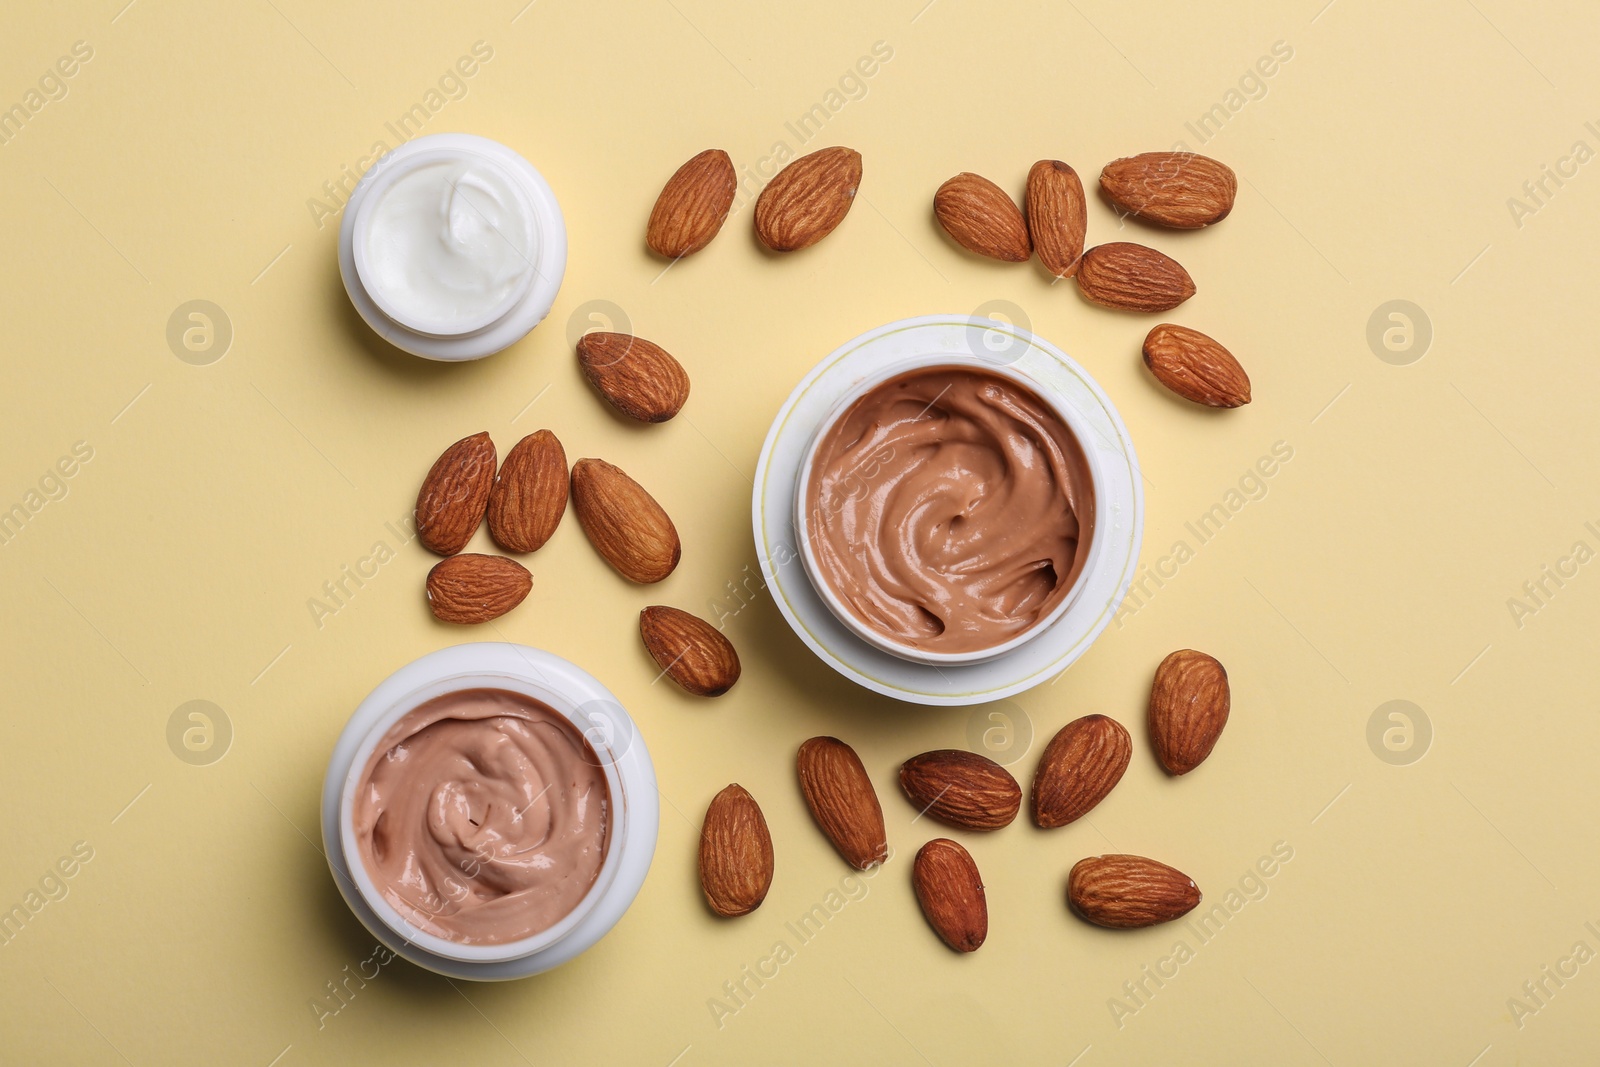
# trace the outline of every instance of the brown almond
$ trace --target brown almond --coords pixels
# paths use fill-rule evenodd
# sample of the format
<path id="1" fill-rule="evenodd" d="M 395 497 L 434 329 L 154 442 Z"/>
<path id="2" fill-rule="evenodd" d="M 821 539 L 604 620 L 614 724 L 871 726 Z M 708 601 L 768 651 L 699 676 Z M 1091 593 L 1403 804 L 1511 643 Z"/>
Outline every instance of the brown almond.
<path id="1" fill-rule="evenodd" d="M 740 679 L 741 667 L 736 651 L 727 637 L 706 621 L 679 609 L 666 606 L 650 606 L 640 613 L 640 632 L 647 649 L 659 667 L 685 690 L 697 696 L 714 697 L 725 693 Z"/>
<path id="2" fill-rule="evenodd" d="M 1115 160 L 1103 169 L 1100 179 L 1102 189 L 1113 204 L 1126 213 L 1153 223 L 1173 228 L 1196 229 L 1219 222 L 1231 212 L 1237 192 L 1237 179 L 1232 169 L 1214 159 L 1190 152 L 1160 151 Z"/>
<path id="3" fill-rule="evenodd" d="M 908 799 L 923 812 L 945 823 L 963 829 L 984 831 L 1002 828 L 1013 821 L 1021 805 L 1021 788 L 1012 775 L 997 763 L 979 754 L 962 750 L 936 750 L 907 759 L 900 769 L 900 784 Z"/>
<path id="4" fill-rule="evenodd" d="M 1082 717 L 1064 726 L 1046 746 L 1034 778 L 1031 797 L 1032 816 L 1036 825 L 1046 829 L 1061 827 L 1081 818 L 1101 802 L 1121 780 L 1131 760 L 1132 744 L 1128 731 L 1115 720 L 1103 715 L 1094 714 Z"/>
<path id="5" fill-rule="evenodd" d="M 1153 248 L 1129 242 L 1113 242 L 1094 247 L 1084 254 L 1076 276 L 1081 293 L 1092 302 L 1113 309 L 1146 312 L 1169 311 L 1193 296 L 1196 290 L 1189 273 L 1176 261 Z"/>
<path id="6" fill-rule="evenodd" d="M 727 153 L 719 149 L 709 149 L 699 153 L 683 164 L 666 183 L 656 201 L 647 226 L 646 243 L 657 254 L 673 260 L 701 250 L 716 236 L 730 211 L 737 185 L 735 169 Z"/>
<path id="7" fill-rule="evenodd" d="M 598 459 L 579 459 L 572 471 L 572 503 L 580 522 L 595 549 L 623 576 L 642 585 L 660 581 L 674 570 L 681 556 L 681 545 L 674 524 L 652 496 L 618 467 Z"/>
<path id="8" fill-rule="evenodd" d="M 486 431 L 459 440 L 444 451 L 433 464 L 419 491 L 415 511 L 418 538 L 425 547 L 440 555 L 454 555 L 465 547 L 482 522 L 495 475 L 496 453 L 494 445 Z"/>
<path id="9" fill-rule="evenodd" d="M 569 494 L 568 468 L 564 449 L 555 435 L 547 429 L 541 429 L 519 441 L 506 456 L 495 479 L 488 501 L 487 520 L 491 536 L 501 547 L 514 552 L 533 552 L 542 547 L 553 534 L 565 513 Z"/>
<path id="10" fill-rule="evenodd" d="M 645 339 L 622 333 L 594 331 L 582 335 L 576 346 L 581 368 L 586 378 L 612 406 L 627 416 L 643 422 L 660 423 L 676 415 L 688 398 L 690 385 L 687 373 L 678 361 L 658 345 Z"/>
<path id="11" fill-rule="evenodd" d="M 1151 859 L 1130 855 L 1104 855 L 1080 860 L 1072 869 L 1068 877 L 1067 894 L 1069 905 L 1080 917 L 1099 926 L 1121 929 L 1146 927 L 1174 920 L 1186 914 L 1200 903 L 1202 896 L 1193 880 L 1176 869 Z"/>
<path id="12" fill-rule="evenodd" d="M 1224 346 L 1201 332 L 1174 324 L 1160 324 L 1149 332 L 1143 345 L 1144 361 L 1155 377 L 1171 391 L 1192 402 L 1216 408 L 1235 408 L 1251 402 L 1251 388 L 1248 376 L 1237 360 Z"/>
<path id="13" fill-rule="evenodd" d="M 702 888 L 708 904 L 716 914 L 726 917 L 744 916 L 759 907 L 769 890 L 774 874 L 774 856 L 771 836 L 760 808 L 750 793 L 738 784 L 729 784 L 713 799 L 705 815 L 699 847 L 699 869 Z"/>
<path id="14" fill-rule="evenodd" d="M 1034 250 L 1040 261 L 1050 273 L 1059 277 L 1071 277 L 1076 274 L 1084 251 L 1087 221 L 1086 198 L 1080 178 L 1071 166 L 1058 160 L 1040 160 L 1030 169 L 1026 191 L 1026 216 Z"/>
<path id="15" fill-rule="evenodd" d="M 881 807 L 871 782 L 859 757 L 849 745 L 834 737 L 815 737 L 803 743 L 797 752 L 797 767 L 800 786 L 806 803 L 819 827 L 842 857 L 857 869 L 866 870 L 887 860 L 887 843 Z"/>
<path id="16" fill-rule="evenodd" d="M 445 558 L 431 569 L 426 579 L 426 591 L 432 613 L 442 621 L 459 624 L 477 624 L 498 618 L 522 602 L 531 589 L 531 575 L 522 565 L 506 557 L 467 553 Z"/>
<path id="17" fill-rule="evenodd" d="M 1231 695 L 1226 669 L 1216 659 L 1202 652 L 1185 649 L 1170 653 L 1156 669 L 1148 710 L 1151 739 L 1159 762 L 1170 775 L 1183 775 L 1194 769 L 1210 755 L 1230 715 Z"/>
<path id="18" fill-rule="evenodd" d="M 843 147 L 829 147 L 801 157 L 791 162 L 770 181 L 757 199 L 754 216 L 756 234 L 767 247 L 780 252 L 799 250 L 814 244 L 832 232 L 848 214 L 862 177 L 862 160 L 859 152 Z"/>
<path id="19" fill-rule="evenodd" d="M 934 212 L 942 227 L 961 246 L 974 253 L 1007 262 L 1024 262 L 1032 252 L 1027 226 L 1020 211 L 1010 196 L 991 181 L 976 174 L 964 172 L 942 183 L 934 196 Z"/>
<path id="20" fill-rule="evenodd" d="M 988 925 L 987 908 L 984 887 L 976 864 L 963 846 L 949 839 L 933 839 L 920 849 L 914 861 L 912 874 L 914 892 L 928 922 L 944 943 L 957 952 L 973 952 L 981 946 L 986 938 Z"/>

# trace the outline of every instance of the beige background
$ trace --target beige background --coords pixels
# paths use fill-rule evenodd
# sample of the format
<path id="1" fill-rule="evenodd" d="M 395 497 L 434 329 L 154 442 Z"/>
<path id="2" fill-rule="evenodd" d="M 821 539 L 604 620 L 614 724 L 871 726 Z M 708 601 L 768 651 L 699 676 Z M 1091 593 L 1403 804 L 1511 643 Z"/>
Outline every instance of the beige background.
<path id="1" fill-rule="evenodd" d="M 0 107 L 19 102 L 78 40 L 94 54 L 0 151 L 6 253 L 0 267 L 8 387 L 0 395 L 0 510 L 21 503 L 77 441 L 94 451 L 0 550 L 6 600 L 0 909 L 23 903 L 78 841 L 94 854 L 0 951 L 0 1046 L 17 1063 L 638 1062 L 1401 1063 L 1484 1064 L 1583 1062 L 1599 1006 L 1600 952 L 1593 686 L 1600 564 L 1562 564 L 1578 541 L 1599 550 L 1592 310 L 1600 165 L 1561 161 L 1600 148 L 1592 6 L 1479 0 L 1194 5 L 909 3 L 774 8 L 703 0 L 329 6 L 300 0 L 101 2 L 14 6 L 0 41 Z M 713 614 L 750 567 L 749 482 L 768 421 L 801 374 L 841 341 L 889 319 L 1005 301 L 1099 377 L 1128 422 L 1149 475 L 1145 562 L 1152 566 L 1280 440 L 1294 457 L 1147 601 L 1065 675 L 999 709 L 925 710 L 872 697 L 821 667 L 761 595 L 726 622 L 746 675 L 726 699 L 697 702 L 654 678 L 633 620 L 654 601 Z M 396 960 L 332 1013 L 314 1005 L 374 944 L 338 898 L 318 847 L 317 802 L 327 754 L 350 709 L 387 673 L 420 654 L 478 636 L 526 642 L 574 659 L 611 685 L 643 725 L 665 798 L 658 856 L 638 903 L 600 946 L 553 974 L 503 986 L 452 984 Z M 571 263 L 551 320 L 510 351 L 471 366 L 435 366 L 386 348 L 353 316 L 336 276 L 335 235 L 307 205 L 480 40 L 494 53 L 424 128 L 481 132 L 523 151 L 556 188 L 570 224 Z M 1198 411 L 1161 392 L 1136 356 L 1149 320 L 1095 309 L 1032 266 L 1005 266 L 965 256 L 935 229 L 930 195 L 944 177 L 971 168 L 1018 192 L 1034 159 L 1059 156 L 1092 178 L 1110 158 L 1180 142 L 1226 160 L 1242 177 L 1233 217 L 1198 235 L 1123 226 L 1094 202 L 1090 240 L 1140 239 L 1181 257 L 1200 294 L 1171 317 L 1221 337 L 1250 368 L 1256 402 L 1233 414 Z M 430 555 L 393 535 L 429 462 L 448 441 L 487 428 L 502 449 L 540 426 L 631 471 L 665 503 L 684 535 L 683 566 L 657 589 L 631 588 L 598 561 L 571 518 L 537 557 L 529 602 L 482 633 L 434 623 L 420 594 Z M 1044 739 L 1072 717 L 1103 711 L 1130 725 L 1140 745 L 1125 782 L 1088 821 L 1047 835 L 1024 823 L 966 841 L 987 879 L 992 932 L 975 957 L 948 953 L 916 912 L 907 867 L 932 827 L 896 793 L 898 761 L 927 748 L 966 745 L 997 710 L 1035 740 L 1010 766 L 1026 783 Z M 654 193 L 683 158 L 717 144 L 751 172 L 843 78 L 845 90 L 809 148 L 848 143 L 866 157 L 860 202 L 827 242 L 781 260 L 758 250 L 745 204 L 707 251 L 663 274 L 641 242 Z M 1204 944 L 1187 925 L 1117 935 L 1082 925 L 1062 905 L 1065 871 L 1083 854 L 1148 853 L 1191 872 L 1215 904 L 1245 881 L 1223 928 Z M 690 368 L 694 397 L 674 423 L 641 429 L 611 416 L 580 379 L 568 340 L 603 300 Z M 896 859 L 858 884 L 810 824 L 792 779 L 795 745 L 825 731 L 853 742 L 879 785 Z M 1234 679 L 1234 716 L 1213 759 L 1185 780 L 1166 780 L 1143 745 L 1142 702 L 1160 656 L 1191 644 L 1221 657 Z M 716 922 L 698 898 L 693 857 L 703 806 L 734 779 L 763 802 L 779 858 L 772 894 L 751 918 Z M 169 315 L 194 298 L 220 305 L 235 335 L 223 359 L 200 367 L 177 359 L 164 337 Z M 222 760 L 195 767 L 168 747 L 168 718 L 196 698 L 220 706 L 233 733 Z M 1367 321 L 1389 300 L 1411 300 L 1432 325 L 1432 347 L 1407 366 L 1378 359 Z M 307 603 L 382 540 L 397 554 L 319 628 Z M 709 1002 L 783 940 L 795 956 L 719 1026 Z M 1415 702 L 1409 750 L 1398 719 L 1393 752 L 1367 739 L 1374 710 L 1395 698 Z M 1138 1005 L 1122 991 L 1182 941 L 1193 955 Z M 785 928 L 833 891 L 848 901 L 807 944 Z M 1530 614 L 1507 606 L 1548 565 L 1570 573 Z M 1521 988 L 1548 966 L 1577 972 L 1533 1001 Z M 1294 857 L 1259 883 L 1249 873 L 1281 841 Z M 846 77 L 878 41 L 893 52 L 868 79 Z M 1267 79 L 1247 77 L 1278 41 L 1293 52 Z M 1546 165 L 1570 175 L 1528 200 Z M 1185 127 L 1218 106 L 1206 142 Z"/>

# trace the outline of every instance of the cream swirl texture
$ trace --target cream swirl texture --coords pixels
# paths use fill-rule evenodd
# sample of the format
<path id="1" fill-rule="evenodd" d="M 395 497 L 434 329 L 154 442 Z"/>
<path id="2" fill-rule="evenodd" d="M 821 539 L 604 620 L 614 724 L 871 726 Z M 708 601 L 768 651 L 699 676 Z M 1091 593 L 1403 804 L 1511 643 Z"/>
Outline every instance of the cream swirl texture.
<path id="1" fill-rule="evenodd" d="M 1060 417 L 1027 387 L 1001 375 L 969 367 L 933 367 L 901 375 L 872 388 L 827 428 L 815 451 L 804 504 L 811 550 L 822 579 L 861 622 L 889 639 L 930 653 L 964 653 L 995 647 L 1032 628 L 1065 598 L 1081 570 L 1094 520 L 1094 499 L 1084 450 Z"/>
<path id="2" fill-rule="evenodd" d="M 537 237 L 530 209 L 514 180 L 487 158 L 429 162 L 399 176 L 370 208 L 367 228 L 363 280 L 375 298 L 404 321 L 414 320 L 447 333 L 477 327 L 528 286 L 538 252 Z"/>
<path id="3" fill-rule="evenodd" d="M 563 716 L 532 698 L 505 690 L 471 689 L 439 696 L 408 713 L 380 741 L 360 778 L 352 817 L 363 866 L 385 899 L 412 924 L 429 933 L 463 944 L 501 944 L 538 934 L 566 917 L 588 893 L 603 863 L 608 843 L 609 796 L 605 778 L 594 751 Z"/>

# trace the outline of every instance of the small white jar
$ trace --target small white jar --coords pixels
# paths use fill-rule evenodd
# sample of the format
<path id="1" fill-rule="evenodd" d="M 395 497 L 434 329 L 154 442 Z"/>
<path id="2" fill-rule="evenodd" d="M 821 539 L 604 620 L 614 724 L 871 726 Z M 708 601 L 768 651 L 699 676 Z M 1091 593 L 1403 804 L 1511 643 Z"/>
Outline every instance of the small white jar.
<path id="1" fill-rule="evenodd" d="M 420 136 L 385 155 L 364 174 L 345 209 L 340 230 L 339 255 L 341 276 L 353 305 L 372 329 L 397 347 L 426 358 L 451 362 L 485 357 L 521 339 L 549 314 L 564 274 L 568 241 L 562 213 L 549 185 L 531 164 L 511 148 L 487 138 L 459 132 Z"/>
<path id="2" fill-rule="evenodd" d="M 773 419 L 756 468 L 752 498 L 752 527 L 761 574 L 779 611 L 803 643 L 839 674 L 873 691 L 902 701 L 933 706 L 970 706 L 1010 697 L 1053 679 L 1083 655 L 1113 619 L 1136 573 L 1143 528 L 1143 487 L 1136 450 L 1116 407 L 1090 373 L 1055 345 L 1025 329 L 983 317 L 941 314 L 905 319 L 873 329 L 840 345 L 799 382 Z M 1095 491 L 1095 526 L 1086 563 L 1061 612 L 1025 631 L 997 655 L 961 662 L 937 661 L 888 649 L 850 624 L 854 620 L 824 581 L 813 581 L 803 532 L 803 486 L 818 433 L 858 396 L 889 376 L 937 365 L 970 365 L 1018 379 L 1062 416 L 1086 452 Z"/>
<path id="3" fill-rule="evenodd" d="M 1096 510 L 1106 488 L 1098 450 L 1092 447 L 1093 430 L 1073 406 L 1063 402 L 1054 390 L 1013 366 L 974 354 L 929 353 L 882 363 L 836 401 L 831 411 L 817 425 L 799 463 L 796 479 L 794 509 L 798 546 L 802 562 L 815 591 L 840 623 L 859 639 L 887 653 L 912 662 L 941 668 L 982 663 L 1002 657 L 1050 629 L 1076 602 L 1104 553 L 1095 521 L 1087 522 L 1087 535 L 1079 546 L 1085 560 L 1066 595 L 1034 624 L 1004 642 L 967 652 L 932 652 L 892 638 L 872 628 L 847 605 L 826 578 L 816 556 L 807 501 L 819 447 L 835 424 L 861 399 L 881 385 L 908 373 L 944 367 L 961 367 L 990 374 L 1016 384 L 1032 394 L 1063 423 L 1081 447 L 1089 477 L 1090 500 Z"/>
<path id="4" fill-rule="evenodd" d="M 388 949 L 422 967 L 447 976 L 471 980 L 509 980 L 533 975 L 564 963 L 596 944 L 621 918 L 641 888 L 653 856 L 658 833 L 659 801 L 653 763 L 633 721 L 608 689 L 581 668 L 551 653 L 511 643 L 488 642 L 459 645 L 431 653 L 399 669 L 376 687 L 354 712 L 333 749 L 323 788 L 321 810 L 324 850 L 337 886 L 356 917 Z M 600 870 L 585 897 L 557 924 L 532 936 L 504 944 L 466 945 L 431 934 L 410 923 L 386 900 L 363 864 L 353 818 L 355 793 L 374 750 L 392 726 L 423 703 L 456 690 L 504 689 L 538 700 L 566 718 L 589 743 L 601 763 L 610 798 L 608 845 Z"/>

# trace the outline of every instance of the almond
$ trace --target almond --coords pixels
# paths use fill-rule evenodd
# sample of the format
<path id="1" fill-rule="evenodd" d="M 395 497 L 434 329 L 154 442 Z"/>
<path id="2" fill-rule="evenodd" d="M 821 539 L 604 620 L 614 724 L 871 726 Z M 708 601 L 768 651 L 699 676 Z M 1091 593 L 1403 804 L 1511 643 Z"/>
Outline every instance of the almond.
<path id="1" fill-rule="evenodd" d="M 1068 877 L 1067 895 L 1070 906 L 1083 919 L 1100 926 L 1120 929 L 1145 927 L 1174 920 L 1186 914 L 1200 903 L 1202 896 L 1192 879 L 1176 869 L 1151 859 L 1130 855 L 1104 855 L 1080 860 L 1072 869 Z"/>
<path id="2" fill-rule="evenodd" d="M 569 494 L 568 469 L 564 449 L 552 431 L 542 429 L 523 438 L 506 456 L 495 479 L 488 501 L 487 520 L 491 536 L 501 547 L 514 552 L 533 552 L 543 546 L 553 534 L 565 512 Z"/>
<path id="3" fill-rule="evenodd" d="M 771 180 L 756 200 L 754 226 L 759 239 L 772 250 L 783 252 L 802 249 L 818 242 L 839 225 L 850 210 L 862 176 L 862 159 L 858 152 L 844 147 L 829 147 L 801 157 L 790 163 Z"/>
<path id="4" fill-rule="evenodd" d="M 1072 167 L 1061 161 L 1041 159 L 1029 171 L 1026 194 L 1027 221 L 1034 249 L 1041 263 L 1050 273 L 1059 277 L 1071 277 L 1076 274 L 1084 249 L 1087 221 L 1086 199 L 1081 181 Z"/>
<path id="5" fill-rule="evenodd" d="M 936 192 L 934 199 L 935 214 L 942 227 L 961 246 L 977 254 L 1009 262 L 1024 262 L 1032 252 L 1027 226 L 1020 211 L 1009 195 L 989 180 L 973 173 L 964 172 L 947 180 Z"/>
<path id="6" fill-rule="evenodd" d="M 1235 408 L 1251 402 L 1250 379 L 1234 356 L 1221 344 L 1199 331 L 1173 324 L 1161 324 L 1151 330 L 1143 345 L 1144 361 L 1156 378 L 1169 389 L 1187 400 L 1216 408 Z"/>
<path id="7" fill-rule="evenodd" d="M 1195 294 L 1195 287 L 1191 277 L 1179 263 L 1155 249 L 1129 242 L 1114 242 L 1098 246 L 1085 253 L 1076 276 L 1081 293 L 1092 302 L 1113 309 L 1149 312 L 1169 311 Z"/>
<path id="8" fill-rule="evenodd" d="M 504 557 L 467 553 L 443 559 L 430 570 L 426 582 L 426 591 L 433 614 L 442 621 L 459 624 L 477 624 L 498 618 L 519 604 L 531 590 L 531 574 L 516 561 Z"/>
<path id="9" fill-rule="evenodd" d="M 907 797 L 923 812 L 943 822 L 963 829 L 984 831 L 1002 828 L 1013 821 L 1021 805 L 1021 788 L 1010 773 L 997 763 L 979 754 L 961 750 L 936 750 L 912 757 L 900 768 L 900 784 Z"/>
<path id="10" fill-rule="evenodd" d="M 1214 658 L 1202 652 L 1186 649 L 1170 653 L 1157 668 L 1149 701 L 1149 727 L 1153 746 L 1160 763 L 1170 775 L 1183 775 L 1194 769 L 1209 756 L 1228 720 L 1231 702 L 1229 682 L 1225 668 Z"/>
<path id="11" fill-rule="evenodd" d="M 682 365 L 661 347 L 645 339 L 621 333 L 594 331 L 582 335 L 576 346 L 581 368 L 586 378 L 612 406 L 627 416 L 643 422 L 659 423 L 671 419 L 682 407 L 689 395 L 689 379 Z"/>
<path id="12" fill-rule="evenodd" d="M 985 892 L 977 866 L 963 845 L 948 839 L 933 839 L 920 848 L 913 865 L 913 887 L 920 906 L 930 925 L 947 946 L 958 952 L 973 952 L 981 946 L 986 938 L 988 923 Z"/>
<path id="13" fill-rule="evenodd" d="M 861 760 L 849 745 L 834 737 L 815 737 L 802 744 L 797 753 L 797 769 L 802 794 L 817 824 L 842 857 L 857 869 L 866 870 L 887 860 L 887 843 L 881 806 Z"/>
<path id="14" fill-rule="evenodd" d="M 774 855 L 771 837 L 761 810 L 751 794 L 738 784 L 730 784 L 713 799 L 705 815 L 699 847 L 699 867 L 701 883 L 706 900 L 713 911 L 726 918 L 745 915 L 759 907 L 769 890 L 774 874 Z"/>
<path id="15" fill-rule="evenodd" d="M 712 697 L 724 694 L 738 681 L 741 672 L 740 661 L 732 644 L 720 631 L 700 618 L 676 608 L 665 606 L 650 606 L 640 613 L 640 632 L 647 649 L 659 667 L 685 690 L 699 696 Z"/>
<path id="16" fill-rule="evenodd" d="M 1172 228 L 1195 229 L 1219 222 L 1231 212 L 1237 191 L 1237 179 L 1231 168 L 1211 158 L 1188 152 L 1163 151 L 1146 153 L 1113 161 L 1103 169 L 1100 180 L 1102 190 L 1119 209 L 1138 218 Z"/>
<path id="17" fill-rule="evenodd" d="M 434 462 L 419 491 L 415 511 L 418 538 L 425 547 L 440 555 L 453 555 L 463 549 L 481 524 L 495 476 L 496 454 L 494 445 L 487 432 L 481 432 L 454 443 Z"/>
<path id="18" fill-rule="evenodd" d="M 674 570 L 680 560 L 681 546 L 675 526 L 662 508 L 647 491 L 616 466 L 598 459 L 580 459 L 573 467 L 571 489 L 574 509 L 594 548 L 622 575 L 635 583 L 648 584 L 662 580 Z"/>
<path id="19" fill-rule="evenodd" d="M 691 158 L 678 169 L 661 190 L 647 225 L 646 243 L 657 254 L 673 260 L 701 250 L 717 235 L 729 212 L 735 195 L 737 182 L 734 166 L 726 152 L 719 149 L 708 149 Z"/>
<path id="20" fill-rule="evenodd" d="M 1095 713 L 1070 722 L 1055 735 L 1045 749 L 1036 772 L 1031 797 L 1033 819 L 1039 827 L 1049 829 L 1064 826 L 1082 817 L 1100 803 L 1122 778 L 1131 760 L 1132 744 L 1128 731 L 1116 720 Z"/>

